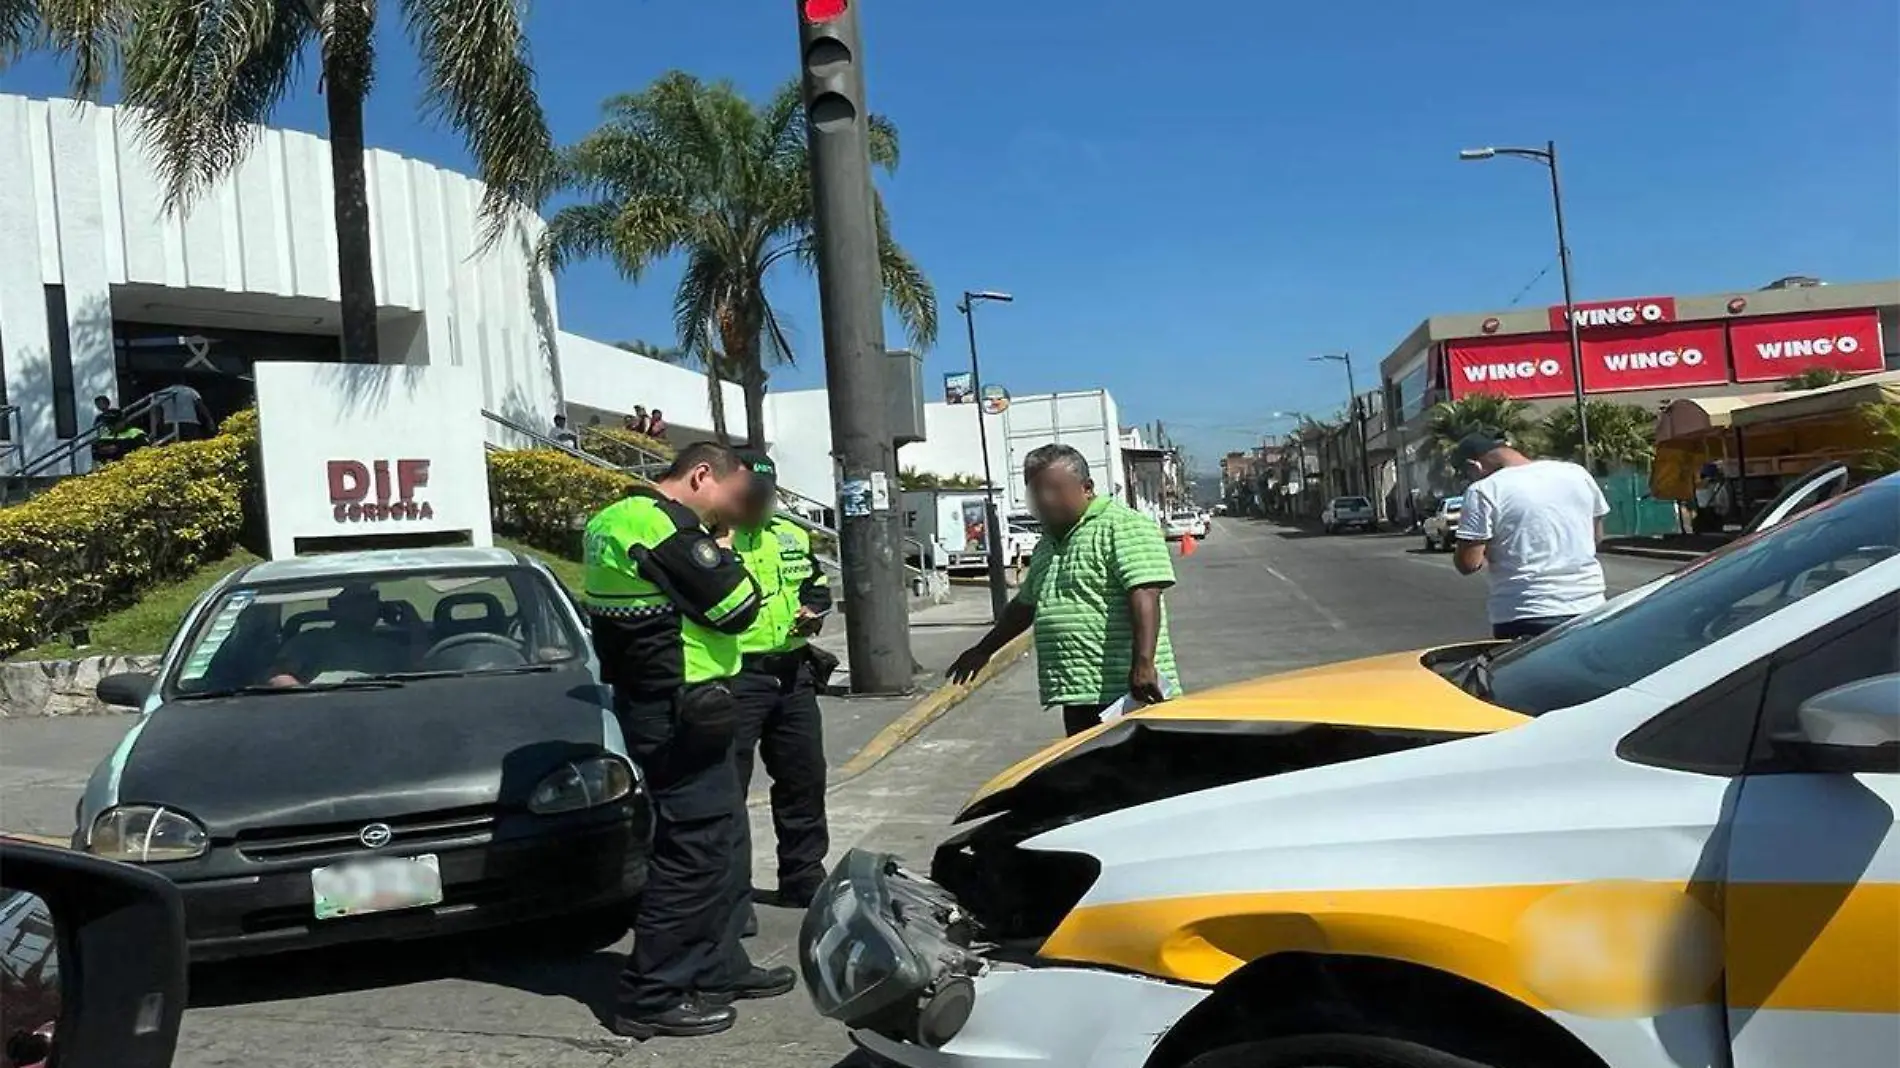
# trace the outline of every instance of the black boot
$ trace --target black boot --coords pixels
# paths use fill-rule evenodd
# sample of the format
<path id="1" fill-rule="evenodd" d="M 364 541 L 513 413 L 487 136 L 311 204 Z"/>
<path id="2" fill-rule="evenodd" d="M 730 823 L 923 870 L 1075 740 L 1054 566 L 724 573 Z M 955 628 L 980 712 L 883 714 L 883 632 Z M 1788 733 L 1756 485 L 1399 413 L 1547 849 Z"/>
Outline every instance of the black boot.
<path id="1" fill-rule="evenodd" d="M 755 910 L 749 907 L 741 934 L 741 938 L 751 938 L 759 934 L 759 920 Z"/>
<path id="2" fill-rule="evenodd" d="M 735 1000 L 763 999 L 784 995 L 796 987 L 796 973 L 793 968 L 786 966 L 767 968 L 755 966 L 733 986 L 724 989 L 699 991 L 698 997 L 708 1005 L 729 1005 Z"/>
<path id="3" fill-rule="evenodd" d="M 780 883 L 775 900 L 779 906 L 803 909 L 809 909 L 824 881 L 822 877 L 818 879 L 793 883 Z"/>
<path id="4" fill-rule="evenodd" d="M 738 1015 L 729 1002 L 716 1003 L 700 996 L 693 996 L 677 1006 L 656 1013 L 646 1014 L 622 1013 L 616 1016 L 613 1026 L 615 1033 L 642 1041 L 657 1037 L 697 1037 L 715 1034 L 731 1029 Z"/>

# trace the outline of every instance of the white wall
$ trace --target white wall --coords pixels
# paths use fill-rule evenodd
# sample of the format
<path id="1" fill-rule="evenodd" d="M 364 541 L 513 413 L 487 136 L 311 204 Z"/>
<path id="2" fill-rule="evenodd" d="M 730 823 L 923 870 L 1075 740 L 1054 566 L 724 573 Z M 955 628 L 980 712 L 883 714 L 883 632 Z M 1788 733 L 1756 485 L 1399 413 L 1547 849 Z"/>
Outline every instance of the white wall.
<path id="1" fill-rule="evenodd" d="M 557 338 L 565 402 L 630 415 L 635 405 L 662 409 L 670 425 L 709 432 L 713 425 L 705 374 L 641 356 L 600 342 L 562 331 Z M 735 440 L 742 440 L 747 433 L 743 394 L 738 384 L 726 383 L 723 388 L 728 431 Z"/>
<path id="2" fill-rule="evenodd" d="M 1100 493 L 1119 494 L 1122 484 L 1118 406 L 1106 390 L 1020 396 L 1000 415 L 986 417 L 990 463 L 1006 512 L 1028 510 L 1021 472 L 1021 457 L 1039 445 L 1059 442 L 1076 446 L 1089 461 Z M 780 485 L 829 504 L 837 494 L 835 469 L 831 456 L 831 429 L 827 395 L 824 389 L 768 394 L 766 413 L 771 455 L 778 464 Z M 926 441 L 900 447 L 897 465 L 942 475 L 983 476 L 983 456 L 977 422 L 980 405 L 949 405 L 938 402 L 925 404 Z"/>
<path id="3" fill-rule="evenodd" d="M 328 144 L 315 135 L 265 128 L 234 175 L 207 191 L 185 216 L 163 211 L 159 180 L 139 142 L 129 110 L 0 94 L 0 347 L 10 399 L 22 405 L 28 456 L 55 445 L 49 340 L 43 285 L 64 285 L 80 430 L 90 425 L 89 397 L 116 394 L 110 323 L 123 286 L 164 293 L 164 320 L 187 325 L 194 309 L 213 315 L 271 311 L 273 300 L 292 302 L 310 332 L 335 334 L 338 278 Z M 558 325 L 551 277 L 530 263 L 541 220 L 523 215 L 488 253 L 476 255 L 477 214 L 484 186 L 473 179 L 381 150 L 365 154 L 376 288 L 385 319 L 386 362 L 465 366 L 479 371 L 482 406 L 533 425 L 550 420 L 558 395 L 554 335 Z"/>

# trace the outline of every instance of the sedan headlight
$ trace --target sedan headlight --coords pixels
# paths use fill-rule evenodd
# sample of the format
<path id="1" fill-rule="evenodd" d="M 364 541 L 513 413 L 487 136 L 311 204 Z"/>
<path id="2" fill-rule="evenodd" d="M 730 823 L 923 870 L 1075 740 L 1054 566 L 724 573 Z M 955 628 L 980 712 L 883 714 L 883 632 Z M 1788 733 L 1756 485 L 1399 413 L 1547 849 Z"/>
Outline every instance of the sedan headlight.
<path id="1" fill-rule="evenodd" d="M 633 792 L 634 776 L 629 764 L 617 756 L 603 755 L 568 763 L 543 779 L 534 789 L 528 800 L 529 811 L 539 814 L 551 814 L 576 811 L 621 800 Z"/>
<path id="2" fill-rule="evenodd" d="M 200 824 L 185 814 L 159 806 L 129 805 L 109 809 L 95 818 L 87 836 L 87 851 L 103 858 L 138 863 L 157 863 L 192 859 L 203 855 L 209 847 L 209 836 Z"/>

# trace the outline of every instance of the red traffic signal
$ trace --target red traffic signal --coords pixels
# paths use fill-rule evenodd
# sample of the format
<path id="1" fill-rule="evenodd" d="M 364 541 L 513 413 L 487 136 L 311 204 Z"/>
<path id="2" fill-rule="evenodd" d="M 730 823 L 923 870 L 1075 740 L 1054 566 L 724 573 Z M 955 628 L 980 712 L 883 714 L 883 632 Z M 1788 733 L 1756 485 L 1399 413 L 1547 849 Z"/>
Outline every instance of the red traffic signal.
<path id="1" fill-rule="evenodd" d="M 834 20 L 846 14 L 850 0 L 801 0 L 803 17 L 807 23 L 820 24 Z"/>

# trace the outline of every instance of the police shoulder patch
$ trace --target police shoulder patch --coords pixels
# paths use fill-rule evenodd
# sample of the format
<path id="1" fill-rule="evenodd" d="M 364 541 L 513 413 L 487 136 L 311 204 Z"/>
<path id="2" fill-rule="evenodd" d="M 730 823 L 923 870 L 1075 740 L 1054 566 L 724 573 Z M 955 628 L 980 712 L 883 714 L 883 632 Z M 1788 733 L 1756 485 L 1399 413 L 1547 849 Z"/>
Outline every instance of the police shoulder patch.
<path id="1" fill-rule="evenodd" d="M 721 553 L 718 545 L 711 539 L 702 538 L 695 542 L 692 549 L 693 560 L 698 566 L 710 570 L 719 566 L 721 559 Z"/>

